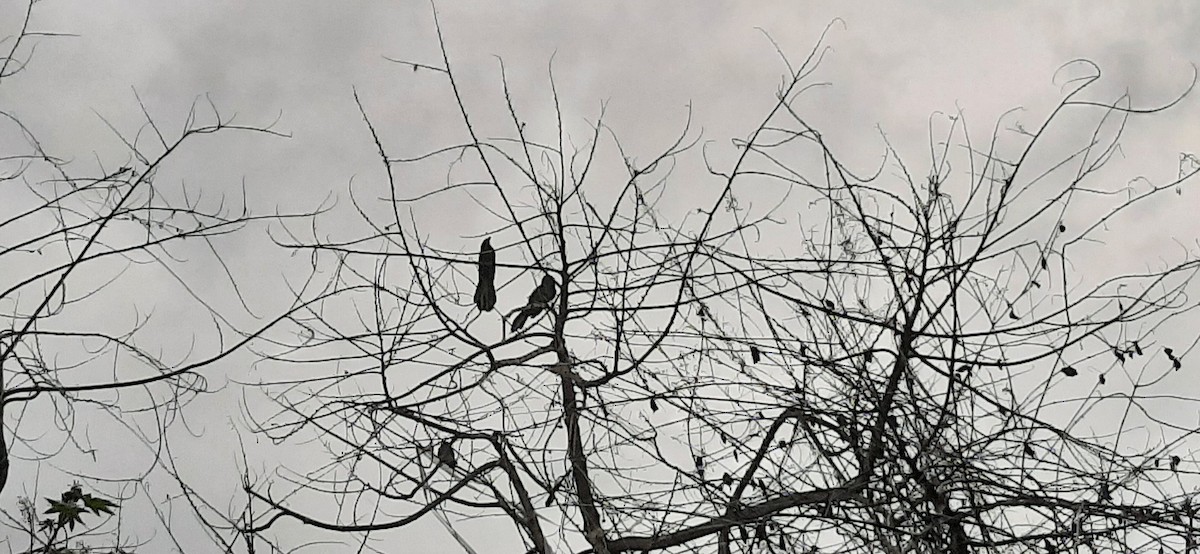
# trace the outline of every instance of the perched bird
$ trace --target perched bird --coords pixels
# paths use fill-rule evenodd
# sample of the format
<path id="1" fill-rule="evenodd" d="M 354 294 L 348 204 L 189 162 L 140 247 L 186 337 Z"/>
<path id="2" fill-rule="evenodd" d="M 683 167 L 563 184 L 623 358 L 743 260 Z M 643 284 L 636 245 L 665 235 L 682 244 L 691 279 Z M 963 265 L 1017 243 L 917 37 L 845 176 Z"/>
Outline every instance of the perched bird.
<path id="1" fill-rule="evenodd" d="M 511 331 L 515 333 L 521 329 L 529 319 L 541 313 L 544 309 L 548 308 L 549 303 L 553 300 L 556 294 L 556 282 L 548 275 L 544 275 L 541 282 L 530 295 L 526 305 L 520 309 L 520 311 L 514 319 L 511 326 Z"/>
<path id="2" fill-rule="evenodd" d="M 457 463 L 454 451 L 449 441 L 446 441 L 441 444 L 437 451 L 437 456 L 440 463 L 452 469 L 456 467 Z"/>
<path id="3" fill-rule="evenodd" d="M 496 256 L 494 248 L 490 245 L 490 238 L 485 238 L 481 243 L 478 261 L 478 282 L 474 297 L 475 304 L 479 310 L 484 312 L 493 310 L 497 301 L 494 285 Z"/>

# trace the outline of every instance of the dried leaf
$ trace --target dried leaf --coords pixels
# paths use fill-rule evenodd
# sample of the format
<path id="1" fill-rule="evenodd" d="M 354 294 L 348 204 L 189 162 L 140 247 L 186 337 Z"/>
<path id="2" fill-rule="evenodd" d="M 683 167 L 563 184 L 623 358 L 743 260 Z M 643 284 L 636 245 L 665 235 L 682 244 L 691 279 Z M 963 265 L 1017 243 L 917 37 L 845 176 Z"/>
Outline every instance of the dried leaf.
<path id="1" fill-rule="evenodd" d="M 1074 368 L 1069 366 L 1065 366 L 1059 370 L 1060 372 L 1069 377 L 1074 377 L 1078 375 L 1078 371 Z"/>
<path id="2" fill-rule="evenodd" d="M 94 497 L 90 494 L 84 494 L 82 500 L 85 507 L 93 512 L 94 514 L 99 515 L 102 513 L 113 515 L 112 508 L 119 507 L 118 505 L 106 499 Z"/>
<path id="3" fill-rule="evenodd" d="M 442 465 L 451 468 L 455 468 L 457 464 L 455 453 L 449 441 L 442 442 L 437 451 L 437 456 Z"/>

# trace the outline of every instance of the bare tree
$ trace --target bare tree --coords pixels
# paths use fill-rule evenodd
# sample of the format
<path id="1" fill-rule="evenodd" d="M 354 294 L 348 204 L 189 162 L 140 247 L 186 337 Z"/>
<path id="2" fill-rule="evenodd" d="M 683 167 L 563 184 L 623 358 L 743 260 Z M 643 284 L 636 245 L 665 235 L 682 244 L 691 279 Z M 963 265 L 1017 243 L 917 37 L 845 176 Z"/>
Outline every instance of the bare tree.
<path id="1" fill-rule="evenodd" d="M 102 483 L 106 494 L 119 494 L 122 501 L 145 492 L 141 478 L 157 467 L 174 463 L 163 451 L 167 428 L 181 421 L 180 409 L 197 395 L 212 389 L 203 371 L 241 348 L 271 322 L 256 329 L 246 322 L 258 319 L 238 289 L 237 269 L 226 266 L 221 238 L 260 223 L 286 217 L 253 215 L 242 200 L 204 194 L 158 176 L 200 136 L 238 131 L 283 137 L 268 127 L 239 124 L 205 100 L 193 105 L 181 129 L 165 129 L 137 99 L 146 119 L 136 132 L 128 135 L 110 124 L 115 140 L 127 146 L 128 158 L 120 167 L 89 167 L 52 154 L 18 116 L 0 107 L 0 221 L 0 459 L 0 490 L 17 489 L 20 515 L 5 513 L 7 525 L 20 532 L 10 535 L 9 547 L 31 552 L 66 552 L 77 545 L 72 538 L 107 534 L 118 550 L 140 540 L 124 532 L 119 518 L 84 522 L 80 514 L 112 515 L 115 503 L 70 484 L 59 500 L 50 500 L 49 518 L 34 508 L 43 461 L 54 459 L 53 468 L 69 477 Z M 21 76 L 39 40 L 64 35 L 31 29 L 36 0 L 31 0 L 4 41 L 5 51 L 0 60 L 0 87 Z M 148 447 L 141 475 L 131 467 L 124 478 L 93 471 L 97 454 L 131 448 Z M 176 317 L 154 314 L 159 293 L 173 298 L 173 307 L 211 321 L 207 327 L 186 329 Z M 232 292 L 229 298 L 209 299 L 202 285 L 222 281 Z M 91 430 L 122 425 L 129 433 L 127 440 Z M 97 425 L 109 416 L 108 427 Z"/>
<path id="2" fill-rule="evenodd" d="M 1069 85 L 1060 103 L 1032 128 L 1006 113 L 984 145 L 973 139 L 961 113 L 931 119 L 929 158 L 921 168 L 901 159 L 885 138 L 881 166 L 865 171 L 846 166 L 805 118 L 802 100 L 815 86 L 823 45 L 787 69 L 773 106 L 729 152 L 704 149 L 711 188 L 672 178 L 698 138 L 687 123 L 674 142 L 642 162 L 627 152 L 599 115 L 579 148 L 550 77 L 557 127 L 543 136 L 528 127 L 504 86 L 507 134 L 484 133 L 442 44 L 440 62 L 404 62 L 417 78 L 445 80 L 461 117 L 462 141 L 397 156 L 361 101 L 365 129 L 378 148 L 384 192 L 351 191 L 362 232 L 294 232 L 280 243 L 312 256 L 314 270 L 290 323 L 299 341 L 277 336 L 264 354 L 282 375 L 267 388 L 279 409 L 253 421 L 257 431 L 280 443 L 320 440 L 330 459 L 247 481 L 249 519 L 236 530 L 276 546 L 295 524 L 367 539 L 435 515 L 452 528 L 465 518 L 496 515 L 508 521 L 529 552 L 1014 552 L 1191 550 L 1194 533 L 1188 450 L 1196 428 L 1172 414 L 1196 399 L 1169 395 L 1168 387 L 1183 381 L 1191 344 L 1164 343 L 1163 331 L 1197 306 L 1188 286 L 1198 266 L 1193 246 L 1172 263 L 1148 258 L 1146 271 L 1130 273 L 1096 259 L 1115 230 L 1138 232 L 1128 213 L 1167 202 L 1195 179 L 1192 167 L 1168 183 L 1103 175 L 1129 119 L 1167 109 L 1090 98 L 1100 71 L 1086 60 L 1063 66 Z M 495 276 L 496 311 L 478 311 L 476 278 Z M 436 213 L 454 213 L 457 235 L 420 224 Z M 475 245 L 485 238 L 494 246 L 494 269 L 484 270 Z M 445 183 L 427 184 L 431 166 L 445 173 Z M 466 551 L 502 551 L 473 544 L 461 538 Z"/>

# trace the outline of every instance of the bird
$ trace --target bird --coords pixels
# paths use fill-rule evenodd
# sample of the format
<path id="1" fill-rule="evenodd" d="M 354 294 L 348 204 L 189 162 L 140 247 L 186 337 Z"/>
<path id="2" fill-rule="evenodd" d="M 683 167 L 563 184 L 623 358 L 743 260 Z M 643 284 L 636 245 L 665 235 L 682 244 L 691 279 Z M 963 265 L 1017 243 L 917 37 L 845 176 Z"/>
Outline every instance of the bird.
<path id="1" fill-rule="evenodd" d="M 457 464 L 454 451 L 449 441 L 446 441 L 441 443 L 441 444 L 437 451 L 437 456 L 440 464 L 452 469 L 456 468 Z"/>
<path id="2" fill-rule="evenodd" d="M 497 301 L 494 283 L 496 256 L 494 248 L 490 245 L 490 236 L 482 241 L 478 258 L 478 281 L 474 297 L 475 306 L 481 311 L 485 312 L 493 310 Z"/>
<path id="3" fill-rule="evenodd" d="M 514 333 L 518 331 L 524 326 L 528 319 L 537 315 L 543 310 L 547 308 L 549 303 L 554 299 L 556 292 L 556 283 L 553 278 L 548 275 L 544 275 L 540 283 L 529 296 L 527 303 L 519 312 L 512 322 L 511 329 Z"/>

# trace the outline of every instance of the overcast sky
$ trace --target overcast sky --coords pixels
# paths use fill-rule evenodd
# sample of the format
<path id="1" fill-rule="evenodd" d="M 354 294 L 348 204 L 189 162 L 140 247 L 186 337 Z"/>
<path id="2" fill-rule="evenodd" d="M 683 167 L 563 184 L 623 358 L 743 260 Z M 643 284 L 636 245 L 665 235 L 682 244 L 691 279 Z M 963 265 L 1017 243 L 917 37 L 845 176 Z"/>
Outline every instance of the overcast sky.
<path id="1" fill-rule="evenodd" d="M 1104 70 L 1104 90 L 1114 95 L 1128 89 L 1135 103 L 1154 105 L 1169 101 L 1186 87 L 1200 58 L 1200 7 L 1191 2 L 769 2 L 521 2 L 441 2 L 438 8 L 449 54 L 464 83 L 469 107 L 502 116 L 498 58 L 505 63 L 513 93 L 534 127 L 548 130 L 553 120 L 547 77 L 551 62 L 569 123 L 580 126 L 607 102 L 607 122 L 621 137 L 627 151 L 649 157 L 678 133 L 691 105 L 693 122 L 706 139 L 724 143 L 748 133 L 764 114 L 785 69 L 764 31 L 793 59 L 802 59 L 835 17 L 841 19 L 825 40 L 830 49 L 815 80 L 831 84 L 806 98 L 809 115 L 851 164 L 875 165 L 882 153 L 881 129 L 906 157 L 926 154 L 929 114 L 962 110 L 975 133 L 985 139 L 1001 112 L 1022 105 L 1034 122 L 1059 100 L 1064 78 L 1054 79 L 1061 64 L 1077 58 L 1090 58 Z M 436 75 L 389 62 L 385 56 L 441 66 L 430 4 L 422 2 L 284 1 L 45 0 L 37 6 L 31 29 L 78 35 L 41 40 L 28 71 L 0 88 L 0 108 L 21 117 L 49 150 L 90 169 L 100 160 L 109 170 L 124 164 L 128 155 L 99 117 L 132 134 L 140 123 L 135 89 L 153 116 L 177 128 L 196 97 L 205 95 L 244 123 L 275 123 L 290 139 L 227 135 L 190 150 L 167 175 L 205 190 L 230 192 L 245 184 L 251 206 L 263 211 L 311 208 L 330 195 L 344 198 L 350 180 L 380 180 L 375 152 L 352 100 L 355 88 L 394 154 L 413 154 L 463 138 L 443 83 Z M 1137 121 L 1125 143 L 1126 180 L 1143 174 L 1159 182 L 1176 175 L 1180 152 L 1200 152 L 1200 98 L 1192 98 L 1166 116 Z M 211 441 L 193 450 L 203 464 L 183 464 L 190 477 L 235 489 L 234 456 L 211 445 L 232 444 L 225 421 L 240 395 L 232 391 L 196 407 Z M 1176 210 L 1155 221 L 1186 243 L 1196 239 L 1195 211 Z M 434 553 L 447 539 L 436 525 L 421 525 L 406 538 Z M 6 0 L 0 11 L 0 35 L 15 33 L 17 1 Z M 252 273 L 267 309 L 278 276 L 257 270 Z M 230 263 L 253 268 L 262 255 L 252 248 L 233 249 Z M 0 502 L 11 507 L 19 489 L 10 483 Z M 1160 248 L 1159 243 L 1133 243 L 1130 248 Z M 1194 193 L 1180 201 L 1200 205 Z"/>

